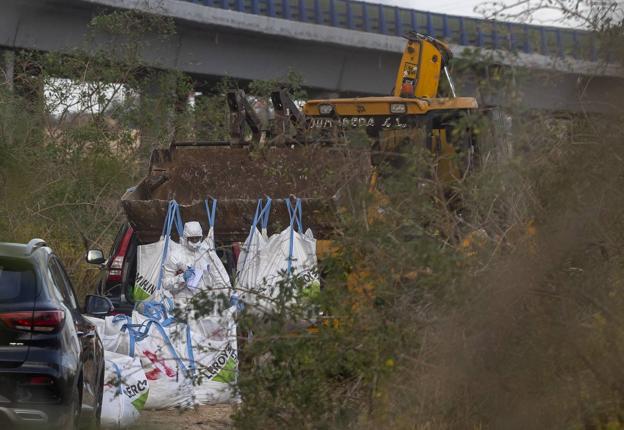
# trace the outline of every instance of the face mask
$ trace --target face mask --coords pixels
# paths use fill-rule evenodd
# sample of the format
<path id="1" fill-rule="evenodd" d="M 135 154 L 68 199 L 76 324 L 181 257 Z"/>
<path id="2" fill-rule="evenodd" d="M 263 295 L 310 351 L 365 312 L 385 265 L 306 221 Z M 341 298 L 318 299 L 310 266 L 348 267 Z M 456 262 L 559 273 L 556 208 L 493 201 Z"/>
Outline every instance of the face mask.
<path id="1" fill-rule="evenodd" d="M 189 249 L 194 250 L 200 249 L 199 248 L 201 244 L 201 242 L 200 241 L 196 242 L 193 242 L 187 241 L 187 246 L 188 244 Z"/>

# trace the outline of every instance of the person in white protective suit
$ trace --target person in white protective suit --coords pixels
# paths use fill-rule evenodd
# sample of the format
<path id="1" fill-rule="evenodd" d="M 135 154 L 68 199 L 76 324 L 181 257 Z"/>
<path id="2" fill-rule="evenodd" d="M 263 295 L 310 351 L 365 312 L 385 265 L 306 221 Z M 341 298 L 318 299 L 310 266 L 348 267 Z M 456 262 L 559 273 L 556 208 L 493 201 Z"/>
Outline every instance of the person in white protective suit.
<path id="1" fill-rule="evenodd" d="M 209 235 L 204 241 L 202 228 L 199 222 L 195 221 L 185 222 L 183 234 L 180 240 L 180 246 L 172 247 L 164 265 L 163 282 L 163 287 L 173 295 L 174 301 L 178 304 L 183 305 L 196 294 L 202 291 L 209 290 L 217 294 L 229 295 L 230 280 L 214 249 L 214 239 Z"/>

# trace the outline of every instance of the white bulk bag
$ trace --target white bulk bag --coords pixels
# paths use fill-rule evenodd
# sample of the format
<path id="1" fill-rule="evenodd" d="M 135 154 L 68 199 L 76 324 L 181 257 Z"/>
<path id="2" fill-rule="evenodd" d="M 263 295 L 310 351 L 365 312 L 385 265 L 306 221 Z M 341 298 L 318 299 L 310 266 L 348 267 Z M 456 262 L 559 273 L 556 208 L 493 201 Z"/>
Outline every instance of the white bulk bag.
<path id="1" fill-rule="evenodd" d="M 232 286 L 228 272 L 223 263 L 217 254 L 214 239 L 214 230 L 211 226 L 206 237 L 200 246 L 202 253 L 201 261 L 204 265 L 201 282 L 202 286 L 197 293 L 202 295 L 203 299 L 209 299 L 217 304 L 212 310 L 213 313 L 223 312 L 229 305 L 229 298 L 232 292 Z"/>
<path id="2" fill-rule="evenodd" d="M 252 301 L 257 289 L 258 280 L 262 269 L 262 253 L 269 240 L 265 231 L 261 232 L 254 227 L 253 231 L 246 240 L 240 252 L 237 266 L 236 291 L 240 299 L 245 303 Z"/>
<path id="3" fill-rule="evenodd" d="M 182 349 L 186 362 L 191 362 L 194 370 L 194 384 L 193 389 L 194 399 L 197 404 L 216 404 L 237 401 L 235 386 L 238 374 L 238 362 L 235 315 L 236 307 L 229 307 L 222 315 L 206 317 L 198 320 L 189 320 L 189 330 L 184 326 L 185 336 L 180 336 L 184 345 Z M 188 347 L 189 337 L 192 348 L 192 357 Z"/>
<path id="4" fill-rule="evenodd" d="M 229 339 L 218 341 L 193 336 L 193 349 L 195 356 L 195 365 L 196 371 L 193 389 L 195 403 L 201 404 L 219 404 L 237 401 L 235 385 L 237 381 L 238 369 L 238 359 L 235 340 Z"/>
<path id="5" fill-rule="evenodd" d="M 205 260 L 208 259 L 208 266 L 203 274 L 204 278 L 203 282 L 214 295 L 224 295 L 229 298 L 232 288 L 231 281 L 228 272 L 216 251 L 214 227 L 215 222 L 217 201 L 214 198 L 210 209 L 207 200 L 204 201 L 208 217 L 209 230 L 204 240 L 201 245 L 201 249 L 206 252 Z"/>
<path id="6" fill-rule="evenodd" d="M 290 270 L 291 276 L 299 276 L 304 278 L 305 285 L 309 286 L 318 283 L 316 248 L 316 241 L 313 237 L 311 230 L 307 230 L 305 234 L 301 234 L 290 227 L 280 233 L 270 237 L 268 242 L 262 253 L 260 268 L 257 275 L 257 282 L 255 288 L 256 294 L 251 296 L 247 303 L 253 308 L 261 312 L 269 312 L 275 310 L 276 304 L 280 294 L 280 283 L 286 279 Z M 293 241 L 291 257 L 291 240 Z M 291 297 L 290 304 L 295 300 Z"/>
<path id="7" fill-rule="evenodd" d="M 167 247 L 166 255 L 170 255 L 172 251 L 175 252 L 174 248 L 182 246 L 176 242 L 166 237 L 161 237 L 158 242 L 137 246 L 137 271 L 133 294 L 135 301 L 152 300 L 160 300 L 158 288 L 163 262 L 163 253 Z"/>
<path id="8" fill-rule="evenodd" d="M 125 316 L 107 316 L 104 320 L 105 322 L 103 332 L 100 336 L 105 350 L 118 353 L 120 354 L 129 355 L 130 334 L 129 334 L 128 330 L 123 330 L 124 325 L 130 322 Z"/>
<path id="9" fill-rule="evenodd" d="M 129 355 L 129 332 L 122 329 L 124 325 L 131 322 L 129 318 L 123 315 L 117 315 L 113 316 L 107 316 L 104 318 L 86 317 L 95 325 L 98 335 L 102 342 L 104 350 L 125 355 Z"/>
<path id="10" fill-rule="evenodd" d="M 175 248 L 181 246 L 170 238 L 173 226 L 175 225 L 181 237 L 183 228 L 178 205 L 176 201 L 170 201 L 161 236 L 158 242 L 137 246 L 137 269 L 135 283 L 133 290 L 133 297 L 135 301 L 141 301 L 149 299 L 156 300 L 162 299 L 158 294 L 161 289 L 161 280 L 162 269 L 167 257 L 171 252 L 175 252 Z"/>
<path id="11" fill-rule="evenodd" d="M 279 285 L 288 275 L 303 277 L 305 282 L 305 286 L 318 286 L 319 282 L 317 267 L 316 242 L 310 229 L 303 234 L 301 220 L 301 202 L 298 198 L 294 208 L 287 199 L 286 203 L 290 216 L 290 226 L 278 234 L 271 236 L 257 252 L 257 267 L 254 268 L 253 279 L 248 279 L 248 292 L 244 301 L 249 307 L 252 312 L 259 313 L 272 312 L 276 307 L 276 301 L 280 294 Z M 294 296 L 290 302 L 294 301 Z"/>
<path id="12" fill-rule="evenodd" d="M 188 404 L 212 404 L 227 403 L 236 399 L 234 386 L 237 380 L 238 364 L 235 315 L 236 307 L 231 307 L 220 315 L 206 316 L 196 319 L 189 316 L 189 324 L 178 322 L 170 322 L 163 329 L 184 366 L 188 370 L 191 383 L 190 391 L 192 394 Z M 145 325 L 151 320 L 135 311 L 133 315 L 133 323 Z M 145 408 L 152 408 L 153 402 L 151 401 Z"/>
<path id="13" fill-rule="evenodd" d="M 261 199 L 259 200 L 253 222 L 248 236 L 242 246 L 238 258 L 237 266 L 236 289 L 240 299 L 246 303 L 254 299 L 249 297 L 255 295 L 259 278 L 259 274 L 262 270 L 262 254 L 269 240 L 267 229 L 271 204 L 271 200 L 269 197 L 264 207 Z M 262 229 L 257 229 L 259 224 Z"/>
<path id="14" fill-rule="evenodd" d="M 157 321 L 147 320 L 139 330 L 142 335 L 134 345 L 135 356 L 139 357 L 149 383 L 151 392 L 145 407 L 147 409 L 165 409 L 190 407 L 192 403 L 192 383 L 189 373 L 180 356 L 178 349 L 173 343 L 167 331 Z"/>
<path id="15" fill-rule="evenodd" d="M 112 352 L 105 351 L 105 371 L 101 418 L 101 426 L 108 428 L 125 428 L 133 424 L 138 418 L 149 395 L 149 385 L 139 359 Z"/>

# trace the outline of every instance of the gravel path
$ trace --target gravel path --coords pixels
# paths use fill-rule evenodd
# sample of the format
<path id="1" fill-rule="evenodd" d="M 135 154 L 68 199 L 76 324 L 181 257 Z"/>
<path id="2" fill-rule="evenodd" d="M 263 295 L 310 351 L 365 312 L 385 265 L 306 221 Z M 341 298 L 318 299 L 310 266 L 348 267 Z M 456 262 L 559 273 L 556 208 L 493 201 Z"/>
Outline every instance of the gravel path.
<path id="1" fill-rule="evenodd" d="M 141 416 L 136 426 L 131 427 L 134 430 L 222 430 L 230 429 L 230 421 L 229 417 L 233 409 L 232 405 L 215 405 L 213 406 L 200 406 L 193 410 L 185 411 L 170 410 L 152 411 L 142 411 Z"/>

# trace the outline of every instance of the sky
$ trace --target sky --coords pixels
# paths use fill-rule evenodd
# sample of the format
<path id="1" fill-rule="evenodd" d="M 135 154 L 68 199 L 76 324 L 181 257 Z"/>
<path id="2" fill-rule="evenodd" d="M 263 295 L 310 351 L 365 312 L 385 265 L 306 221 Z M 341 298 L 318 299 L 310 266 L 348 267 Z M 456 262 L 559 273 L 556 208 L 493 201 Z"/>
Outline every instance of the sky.
<path id="1" fill-rule="evenodd" d="M 479 17 L 484 17 L 474 11 L 475 7 L 484 3 L 484 0 L 363 0 L 373 3 L 380 3 L 412 9 L 456 15 Z M 561 14 L 556 11 L 542 11 L 536 15 L 533 23 L 559 26 L 576 27 L 574 23 L 561 22 Z M 505 3 L 512 3 L 510 0 Z"/>
<path id="2" fill-rule="evenodd" d="M 412 9 L 416 9 L 425 11 L 438 12 L 450 14 L 469 16 L 480 16 L 473 11 L 475 6 L 482 2 L 479 0 L 367 0 L 374 3 L 382 3 L 399 6 Z"/>

